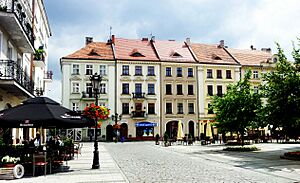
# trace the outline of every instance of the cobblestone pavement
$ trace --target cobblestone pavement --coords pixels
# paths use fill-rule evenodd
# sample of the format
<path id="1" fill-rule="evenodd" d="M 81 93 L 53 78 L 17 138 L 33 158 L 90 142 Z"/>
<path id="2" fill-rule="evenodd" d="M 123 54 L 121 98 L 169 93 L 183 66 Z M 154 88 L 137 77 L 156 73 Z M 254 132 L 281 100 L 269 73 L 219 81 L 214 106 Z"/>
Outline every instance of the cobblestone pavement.
<path id="1" fill-rule="evenodd" d="M 227 154 L 221 153 L 223 146 L 202 146 L 198 145 L 188 146 L 177 145 L 169 147 L 157 146 L 152 142 L 129 142 L 125 143 L 109 143 L 103 144 L 113 157 L 123 172 L 130 182 L 179 182 L 183 183 L 202 182 L 275 182 L 299 182 L 300 177 L 296 170 L 300 170 L 300 166 L 298 162 L 287 165 L 292 167 L 294 171 L 285 171 L 284 164 L 290 160 L 281 160 L 276 165 L 276 158 L 280 160 L 278 155 L 275 159 L 270 158 L 268 154 L 264 156 L 266 158 L 256 158 L 246 153 L 245 157 L 233 154 Z M 271 146 L 266 150 L 262 150 L 263 154 L 274 151 L 279 152 Z M 256 160 L 260 163 L 255 164 Z M 245 162 L 242 161 L 245 158 Z M 274 160 L 275 162 L 270 164 Z M 294 174 L 296 176 L 290 176 Z"/>

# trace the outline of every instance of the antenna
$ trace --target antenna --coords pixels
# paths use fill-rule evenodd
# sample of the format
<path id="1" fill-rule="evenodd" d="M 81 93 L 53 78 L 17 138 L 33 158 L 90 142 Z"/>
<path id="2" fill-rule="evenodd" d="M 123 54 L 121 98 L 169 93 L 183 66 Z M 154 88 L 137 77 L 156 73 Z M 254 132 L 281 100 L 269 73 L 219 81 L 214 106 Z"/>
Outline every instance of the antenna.
<path id="1" fill-rule="evenodd" d="M 112 26 L 110 26 L 110 39 L 112 35 Z"/>

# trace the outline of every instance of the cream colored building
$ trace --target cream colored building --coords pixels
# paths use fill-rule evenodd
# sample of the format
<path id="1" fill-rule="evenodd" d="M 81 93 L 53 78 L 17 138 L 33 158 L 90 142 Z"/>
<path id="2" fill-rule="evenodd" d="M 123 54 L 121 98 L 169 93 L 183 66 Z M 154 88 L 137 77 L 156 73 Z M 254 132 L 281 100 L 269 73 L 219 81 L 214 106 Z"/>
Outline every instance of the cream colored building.
<path id="1" fill-rule="evenodd" d="M 51 81 L 52 75 L 48 72 L 49 77 L 45 77 L 47 66 L 47 55 L 44 60 L 41 60 L 34 62 L 34 53 L 39 46 L 48 44 L 48 39 L 51 35 L 50 27 L 47 18 L 44 6 L 43 1 L 33 0 L 22 0 L 16 1 L 10 0 L 2 1 L 0 3 L 1 8 L 0 13 L 0 100 L 0 110 L 12 107 L 18 105 L 25 99 L 35 97 L 37 89 L 45 90 L 46 86 L 46 81 Z M 30 139 L 34 137 L 37 129 L 23 129 L 9 129 L 10 133 L 12 137 L 13 143 L 19 143 L 24 139 Z M 45 53 L 48 53 L 47 48 Z"/>

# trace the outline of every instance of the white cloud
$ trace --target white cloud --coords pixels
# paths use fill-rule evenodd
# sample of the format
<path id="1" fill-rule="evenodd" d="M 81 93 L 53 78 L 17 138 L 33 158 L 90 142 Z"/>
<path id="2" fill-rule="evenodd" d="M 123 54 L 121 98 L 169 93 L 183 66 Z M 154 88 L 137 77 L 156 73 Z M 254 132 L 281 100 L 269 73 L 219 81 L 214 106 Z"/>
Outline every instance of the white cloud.
<path id="1" fill-rule="evenodd" d="M 49 90 L 47 92 L 47 97 L 48 97 L 54 100 L 59 103 L 61 103 L 61 96 L 62 94 L 61 87 L 62 89 L 61 82 L 60 80 L 53 80 L 52 83 L 49 84 Z"/>

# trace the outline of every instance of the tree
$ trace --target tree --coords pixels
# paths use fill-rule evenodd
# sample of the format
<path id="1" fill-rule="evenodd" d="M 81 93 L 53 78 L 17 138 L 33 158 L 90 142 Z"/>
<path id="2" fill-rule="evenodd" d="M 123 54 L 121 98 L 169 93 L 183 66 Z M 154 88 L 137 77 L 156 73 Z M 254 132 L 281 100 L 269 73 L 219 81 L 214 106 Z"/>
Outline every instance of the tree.
<path id="1" fill-rule="evenodd" d="M 226 93 L 223 97 L 214 96 L 212 101 L 211 106 L 214 111 L 216 115 L 215 119 L 217 123 L 216 124 L 221 133 L 231 132 L 235 132 L 241 135 L 242 145 L 244 145 L 244 135 L 247 127 L 250 127 L 258 124 L 259 120 L 258 113 L 262 106 L 261 98 L 260 94 L 256 93 L 251 89 L 249 80 L 251 76 L 251 71 L 247 71 L 243 79 L 236 84 L 232 85 L 229 85 L 228 89 Z"/>
<path id="2" fill-rule="evenodd" d="M 300 115 L 300 61 L 299 49 L 294 46 L 292 55 L 295 61 L 294 63 L 288 61 L 282 49 L 277 42 L 278 55 L 278 61 L 275 68 L 274 72 L 269 73 L 264 76 L 265 85 L 263 85 L 263 91 L 264 95 L 267 99 L 267 103 L 264 109 L 265 113 L 265 121 L 269 124 L 273 126 L 272 130 L 278 127 L 282 127 L 282 131 L 286 136 L 293 137 L 299 136 L 299 131 L 300 127 L 299 123 Z M 300 44 L 300 40 L 298 39 L 298 40 Z"/>

